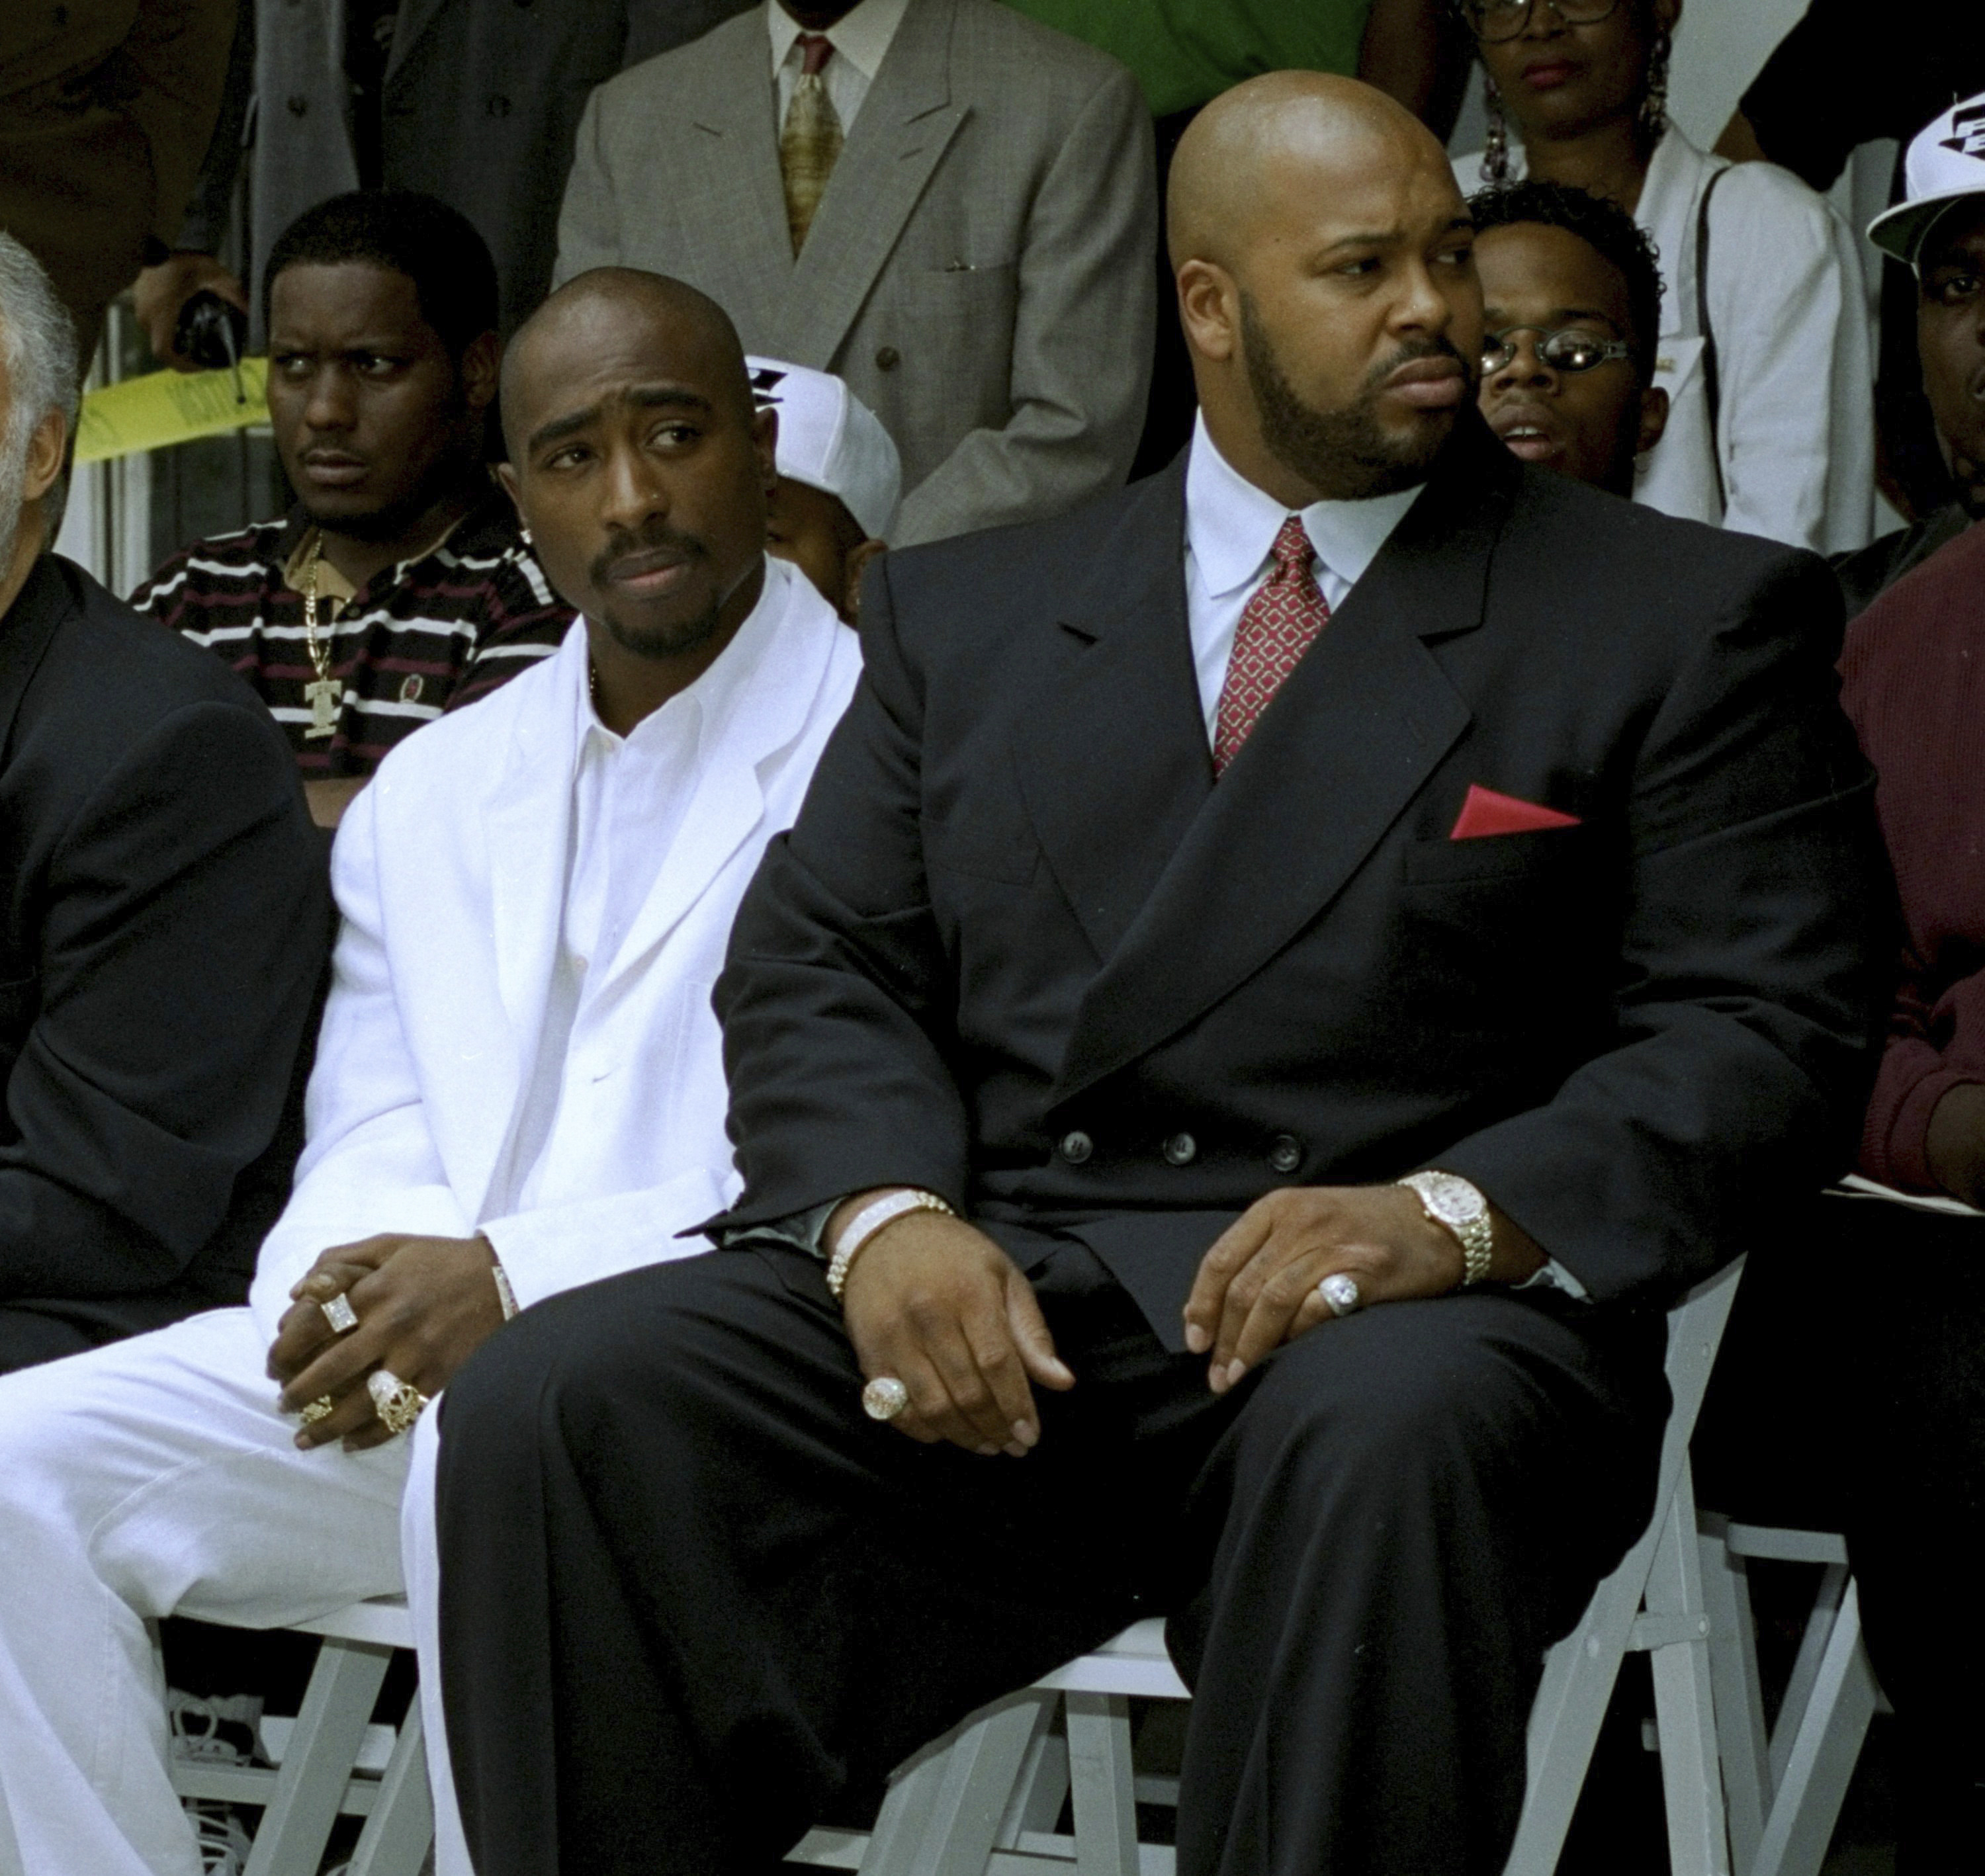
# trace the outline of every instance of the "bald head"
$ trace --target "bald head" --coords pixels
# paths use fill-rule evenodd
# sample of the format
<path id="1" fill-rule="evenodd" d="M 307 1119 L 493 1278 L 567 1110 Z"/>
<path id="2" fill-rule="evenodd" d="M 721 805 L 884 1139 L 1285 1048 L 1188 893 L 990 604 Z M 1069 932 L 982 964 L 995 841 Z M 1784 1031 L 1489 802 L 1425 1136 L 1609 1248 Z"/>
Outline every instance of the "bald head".
<path id="1" fill-rule="evenodd" d="M 1168 238 L 1202 415 L 1214 442 L 1233 468 L 1293 509 L 1323 498 L 1354 500 L 1412 485 L 1424 477 L 1460 417 L 1480 357 L 1482 317 L 1469 215 L 1439 143 L 1399 104 L 1370 86 L 1328 75 L 1288 72 L 1263 76 L 1231 89 L 1204 109 L 1182 139 L 1171 173 Z"/>
<path id="2" fill-rule="evenodd" d="M 1391 167 L 1447 169 L 1446 154 L 1426 128 L 1388 95 L 1359 81 L 1325 73 L 1288 71 L 1265 74 L 1237 86 L 1208 103 L 1188 127 L 1176 152 L 1167 187 L 1167 241 L 1173 267 L 1197 257 L 1231 269 L 1250 247 L 1301 209 L 1310 192 Z"/>
<path id="3" fill-rule="evenodd" d="M 680 280 L 633 269 L 604 267 L 579 274 L 550 295 L 514 335 L 503 358 L 501 388 L 502 422 L 506 444 L 514 461 L 530 435 L 525 408 L 557 400 L 558 381 L 583 368 L 605 351 L 636 350 L 649 356 L 654 375 L 694 377 L 709 390 L 734 398 L 736 410 L 748 418 L 755 409 L 740 339 L 729 317 L 715 300 Z"/>

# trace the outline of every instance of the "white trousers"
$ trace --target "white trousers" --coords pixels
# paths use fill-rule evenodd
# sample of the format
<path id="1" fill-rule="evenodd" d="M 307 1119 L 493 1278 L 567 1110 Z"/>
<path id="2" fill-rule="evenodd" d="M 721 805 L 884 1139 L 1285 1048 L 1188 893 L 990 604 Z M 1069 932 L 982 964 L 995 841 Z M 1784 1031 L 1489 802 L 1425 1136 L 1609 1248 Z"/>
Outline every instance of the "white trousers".
<path id="1" fill-rule="evenodd" d="M 279 1627 L 404 1588 L 399 1536 L 411 1453 L 405 1438 L 362 1454 L 295 1448 L 296 1421 L 278 1412 L 262 1340 L 244 1307 L 211 1313 L 88 1353 L 0 1378 L 0 1876 L 200 1876 L 193 1834 L 170 1782 L 163 1686 L 146 1622 L 175 1613 L 250 1627 Z M 409 1509 L 408 1530 L 425 1530 L 415 1620 L 430 1639 L 436 1625 L 432 1496 Z M 439 1677 L 430 1652 L 421 1673 L 431 1762 L 449 1824 L 455 1814 L 439 1726 Z M 456 1827 L 442 1868 L 466 1870 Z M 432 1492 L 432 1436 L 423 1478 Z"/>

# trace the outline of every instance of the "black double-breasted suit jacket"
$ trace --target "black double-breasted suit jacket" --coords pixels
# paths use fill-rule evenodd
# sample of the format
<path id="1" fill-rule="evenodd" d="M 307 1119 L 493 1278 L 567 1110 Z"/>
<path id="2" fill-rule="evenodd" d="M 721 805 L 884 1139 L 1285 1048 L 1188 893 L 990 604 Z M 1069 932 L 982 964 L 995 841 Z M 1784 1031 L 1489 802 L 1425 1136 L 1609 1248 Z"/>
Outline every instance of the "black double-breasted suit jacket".
<path id="1" fill-rule="evenodd" d="M 1664 517 L 1516 463 L 1470 418 L 1409 512 L 1216 781 L 1191 657 L 1184 578 L 1184 465 L 1059 520 L 889 555 L 872 576 L 862 611 L 867 672 L 791 834 L 773 844 L 742 908 L 715 1002 L 724 1022 L 742 1199 L 725 1223 L 754 1224 L 883 1183 L 929 1187 L 983 1221 L 1073 1230 L 1103 1258 L 1173 1347 L 1196 1264 L 1227 1220 L 1277 1185 L 1381 1181 L 1434 1163 L 1468 1176 L 1600 1300 L 1659 1304 L 1739 1251 L 1848 1160 L 1870 1074 L 1893 916 L 1865 770 L 1836 698 L 1838 592 L 1817 559 Z M 1473 788 L 1550 810 L 1570 824 L 1454 838 Z"/>

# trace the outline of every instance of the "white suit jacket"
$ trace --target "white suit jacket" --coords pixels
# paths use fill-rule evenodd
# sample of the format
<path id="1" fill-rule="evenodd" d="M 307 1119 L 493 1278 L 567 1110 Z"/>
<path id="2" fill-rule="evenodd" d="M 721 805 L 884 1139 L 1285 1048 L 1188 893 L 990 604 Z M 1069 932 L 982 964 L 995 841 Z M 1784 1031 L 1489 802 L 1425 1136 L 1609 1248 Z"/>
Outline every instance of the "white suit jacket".
<path id="1" fill-rule="evenodd" d="M 574 687 L 586 683 L 586 628 L 576 623 L 560 650 L 470 709 L 436 720 L 396 747 L 344 817 L 333 854 L 334 889 L 344 920 L 306 1111 L 307 1139 L 291 1202 L 264 1243 L 250 1300 L 260 1331 L 271 1340 L 294 1284 L 324 1249 L 381 1233 L 489 1237 L 523 1305 L 569 1287 L 707 1247 L 675 1234 L 724 1207 L 734 1195 L 719 1026 L 709 1004 L 737 904 L 769 839 L 792 824 L 825 741 L 850 697 L 860 665 L 859 643 L 802 576 L 771 559 L 763 604 L 782 607 L 774 637 L 699 781 L 676 843 L 616 958 L 574 1025 L 569 1046 L 603 1096 L 588 1119 L 597 1188 L 586 1200 L 507 1217 L 491 1216 L 493 1190 L 529 1085 L 561 937 L 579 745 Z"/>
<path id="2" fill-rule="evenodd" d="M 1664 285 L 1657 383 L 1670 394 L 1671 421 L 1659 445 L 1641 460 L 1634 498 L 1664 512 L 1829 554 L 1865 545 L 1872 535 L 1875 500 L 1872 337 L 1855 237 L 1823 199 L 1789 172 L 1764 162 L 1732 166 L 1696 148 L 1671 122 L 1654 153 L 1634 217 L 1656 246 Z M 1698 225 L 1704 190 L 1724 170 L 1711 202 L 1707 302 L 1716 346 L 1721 396 L 1713 454 L 1698 313 Z M 1482 188 L 1479 153 L 1456 160 L 1453 169 L 1465 193 Z M 1512 176 L 1524 172 L 1521 145 L 1512 143 Z"/>

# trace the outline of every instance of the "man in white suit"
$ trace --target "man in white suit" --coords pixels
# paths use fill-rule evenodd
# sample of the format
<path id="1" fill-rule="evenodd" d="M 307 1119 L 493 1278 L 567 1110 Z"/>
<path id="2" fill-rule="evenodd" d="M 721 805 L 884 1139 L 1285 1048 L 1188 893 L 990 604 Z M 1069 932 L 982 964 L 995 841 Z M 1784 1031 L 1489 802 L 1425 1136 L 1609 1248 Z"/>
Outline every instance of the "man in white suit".
<path id="1" fill-rule="evenodd" d="M 650 268 L 691 281 L 727 307 L 751 350 L 838 374 L 882 421 L 902 452 L 905 498 L 892 544 L 909 545 L 1001 523 L 1043 519 L 1123 482 L 1144 424 L 1155 313 L 1156 188 L 1150 119 L 1134 79 L 1113 59 L 990 0 L 764 0 L 689 44 L 633 66 L 596 90 L 585 109 L 560 214 L 556 280 L 606 263 Z"/>
<path id="2" fill-rule="evenodd" d="M 559 652 L 489 699 L 408 739 L 344 817 L 333 863 L 344 926 L 308 1106 L 308 1140 L 291 1203 L 265 1243 L 250 1303 L 0 1381 L 0 1872 L 29 1876 L 196 1876 L 200 1859 L 168 1779 L 163 1719 L 146 1619 L 180 1613 L 250 1626 L 282 1626 L 403 1586 L 399 1535 L 410 1442 L 396 1436 L 516 1305 L 693 1248 L 677 1237 L 732 1195 L 719 1032 L 707 1000 L 737 901 L 770 836 L 789 824 L 858 668 L 857 643 L 807 581 L 763 551 L 777 419 L 755 411 L 736 333 L 715 305 L 676 282 L 611 271 L 575 281 L 528 323 L 506 359 L 504 400 L 510 485 L 554 586 L 583 614 Z"/>

